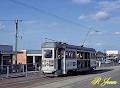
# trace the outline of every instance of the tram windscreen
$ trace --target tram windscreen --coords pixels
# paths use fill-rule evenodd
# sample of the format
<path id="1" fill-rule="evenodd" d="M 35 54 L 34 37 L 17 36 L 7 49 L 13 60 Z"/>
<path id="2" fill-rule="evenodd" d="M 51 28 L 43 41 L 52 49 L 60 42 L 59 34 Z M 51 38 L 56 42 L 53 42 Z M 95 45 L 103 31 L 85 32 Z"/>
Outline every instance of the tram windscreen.
<path id="1" fill-rule="evenodd" d="M 47 58 L 52 58 L 52 50 L 44 50 L 44 57 Z"/>

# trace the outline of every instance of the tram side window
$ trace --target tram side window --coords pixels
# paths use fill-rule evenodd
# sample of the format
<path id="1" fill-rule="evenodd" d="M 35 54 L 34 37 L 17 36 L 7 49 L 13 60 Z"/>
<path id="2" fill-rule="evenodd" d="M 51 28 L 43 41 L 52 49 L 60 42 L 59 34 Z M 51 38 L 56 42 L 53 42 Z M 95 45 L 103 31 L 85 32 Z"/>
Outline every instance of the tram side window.
<path id="1" fill-rule="evenodd" d="M 85 59 L 90 59 L 90 53 L 89 52 L 85 52 Z"/>
<path id="2" fill-rule="evenodd" d="M 87 52 L 85 52 L 85 59 L 87 59 Z"/>
<path id="3" fill-rule="evenodd" d="M 78 60 L 79 58 L 79 51 L 77 51 L 77 55 L 76 56 Z"/>
<path id="4" fill-rule="evenodd" d="M 72 58 L 76 58 L 76 55 L 74 51 L 72 52 L 73 54 Z"/>
<path id="5" fill-rule="evenodd" d="M 95 59 L 95 53 L 91 53 L 91 58 L 94 59 Z"/>
<path id="6" fill-rule="evenodd" d="M 68 58 L 69 58 L 69 52 L 67 50 L 66 52 L 65 55 L 66 53 L 65 57 Z"/>
<path id="7" fill-rule="evenodd" d="M 73 66 L 76 66 L 76 62 L 73 62 Z"/>
<path id="8" fill-rule="evenodd" d="M 44 57 L 47 58 L 52 58 L 52 50 L 44 50 Z"/>
<path id="9" fill-rule="evenodd" d="M 62 48 L 58 48 L 57 57 L 60 59 L 64 58 L 64 49 Z"/>
<path id="10" fill-rule="evenodd" d="M 84 52 L 81 52 L 80 55 L 80 59 L 84 59 L 85 57 L 84 56 Z"/>
<path id="11" fill-rule="evenodd" d="M 75 58 L 76 56 L 74 51 L 66 51 L 66 58 Z"/>
<path id="12" fill-rule="evenodd" d="M 77 51 L 77 58 L 79 59 L 83 59 L 84 55 L 83 57 L 83 52 L 81 52 Z"/>
<path id="13" fill-rule="evenodd" d="M 96 59 L 96 54 L 94 52 L 93 55 L 94 59 Z"/>
<path id="14" fill-rule="evenodd" d="M 90 53 L 88 53 L 88 59 L 90 59 Z"/>

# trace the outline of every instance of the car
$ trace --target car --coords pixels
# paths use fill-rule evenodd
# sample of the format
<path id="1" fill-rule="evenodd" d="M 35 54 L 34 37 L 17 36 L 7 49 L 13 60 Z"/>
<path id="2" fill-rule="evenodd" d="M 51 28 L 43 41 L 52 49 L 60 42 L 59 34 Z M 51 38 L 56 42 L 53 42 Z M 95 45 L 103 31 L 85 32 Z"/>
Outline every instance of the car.
<path id="1" fill-rule="evenodd" d="M 112 62 L 110 60 L 106 60 L 105 63 L 107 64 Z"/>
<path id="2" fill-rule="evenodd" d="M 118 62 L 120 65 L 120 60 Z"/>

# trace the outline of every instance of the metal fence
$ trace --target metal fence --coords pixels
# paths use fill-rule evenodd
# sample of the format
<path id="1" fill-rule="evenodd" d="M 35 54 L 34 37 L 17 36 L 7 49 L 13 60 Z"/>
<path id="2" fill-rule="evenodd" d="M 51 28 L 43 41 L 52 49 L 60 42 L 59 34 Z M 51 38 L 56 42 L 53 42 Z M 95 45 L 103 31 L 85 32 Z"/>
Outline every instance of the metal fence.
<path id="1" fill-rule="evenodd" d="M 32 75 L 36 74 L 39 75 L 37 74 L 41 75 L 41 66 L 39 64 L 35 63 L 36 64 L 30 63 L 26 64 L 21 64 L 7 65 L 0 66 L 0 78 L 4 78 L 15 77 L 26 76 L 27 78 L 28 75 Z M 97 67 L 107 67 L 112 66 L 116 66 L 120 65 L 120 64 L 119 64 L 115 62 L 110 62 L 112 63 L 101 63 L 101 65 L 99 66 L 99 63 L 97 63 Z"/>
<path id="2" fill-rule="evenodd" d="M 101 63 L 97 62 L 97 67 L 104 67 L 115 66 L 119 66 L 120 64 L 117 62 L 104 63 L 99 62 Z"/>
<path id="3" fill-rule="evenodd" d="M 41 70 L 41 66 L 40 65 L 36 63 L 37 64 L 29 63 L 27 64 L 18 64 L 10 65 L 6 65 L 0 66 L 0 78 L 2 78 L 6 77 L 4 78 L 9 77 L 15 77 L 22 76 L 26 76 L 31 73 L 36 73 L 34 72 L 39 73 Z"/>

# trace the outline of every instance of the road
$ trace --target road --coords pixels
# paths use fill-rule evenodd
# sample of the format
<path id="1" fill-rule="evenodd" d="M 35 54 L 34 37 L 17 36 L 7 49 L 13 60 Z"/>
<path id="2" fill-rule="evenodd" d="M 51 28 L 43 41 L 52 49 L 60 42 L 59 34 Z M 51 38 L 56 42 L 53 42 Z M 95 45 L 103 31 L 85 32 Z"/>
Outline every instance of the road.
<path id="1" fill-rule="evenodd" d="M 93 72 L 89 72 L 78 74 L 65 77 L 61 77 L 49 78 L 48 77 L 44 78 L 39 76 L 24 78 L 26 77 L 20 78 L 8 79 L 0 81 L 0 88 L 120 88 L 120 66 L 115 66 L 113 67 L 107 67 L 97 68 L 96 71 Z M 100 79 L 101 78 L 102 80 L 93 85 L 91 82 L 95 79 L 96 79 L 96 77 Z M 117 83 L 115 84 L 105 84 L 104 82 L 108 81 L 107 80 L 109 81 L 113 81 Z M 95 80 L 94 83 L 96 82 Z M 101 85 L 104 84 L 106 85 Z M 109 78 L 110 80 L 108 80 Z"/>

